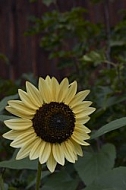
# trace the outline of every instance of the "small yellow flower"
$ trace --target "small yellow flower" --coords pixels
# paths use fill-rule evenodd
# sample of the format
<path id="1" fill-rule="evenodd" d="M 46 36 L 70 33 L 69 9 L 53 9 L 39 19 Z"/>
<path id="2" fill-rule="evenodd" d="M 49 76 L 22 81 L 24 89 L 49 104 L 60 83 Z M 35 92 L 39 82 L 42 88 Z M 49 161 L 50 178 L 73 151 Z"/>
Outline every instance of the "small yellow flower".
<path id="1" fill-rule="evenodd" d="M 32 160 L 39 158 L 40 164 L 46 163 L 48 168 L 53 173 L 58 162 L 61 166 L 65 164 L 65 159 L 74 164 L 78 155 L 82 156 L 83 154 L 81 146 L 82 145 L 86 146 L 90 144 L 84 141 L 90 138 L 88 134 L 91 131 L 84 125 L 90 118 L 88 115 L 95 111 L 95 108 L 89 107 L 92 102 L 88 101 L 83 101 L 88 94 L 89 94 L 89 90 L 85 90 L 78 93 L 76 93 L 77 89 L 77 83 L 75 80 L 71 85 L 66 77 L 59 83 L 54 77 L 50 78 L 48 75 L 45 80 L 40 77 L 39 80 L 38 89 L 33 85 L 29 82 L 26 82 L 26 92 L 20 89 L 18 92 L 21 100 L 12 100 L 8 101 L 8 105 L 6 108 L 9 112 L 18 117 L 16 119 L 10 119 L 5 121 L 6 126 L 10 128 L 11 130 L 3 135 L 3 137 L 8 139 L 13 140 L 10 145 L 15 148 L 20 148 L 20 149 L 16 157 L 17 160 L 22 159 L 28 156 Z"/>

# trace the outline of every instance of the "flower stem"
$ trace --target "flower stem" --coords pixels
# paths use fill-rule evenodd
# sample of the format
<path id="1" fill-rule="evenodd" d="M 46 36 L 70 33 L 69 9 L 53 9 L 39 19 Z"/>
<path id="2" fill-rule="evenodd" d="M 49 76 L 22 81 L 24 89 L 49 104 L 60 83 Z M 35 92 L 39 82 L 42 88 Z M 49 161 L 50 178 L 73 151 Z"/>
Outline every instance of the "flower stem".
<path id="1" fill-rule="evenodd" d="M 35 190 L 39 190 L 40 185 L 41 177 L 42 166 L 38 160 L 38 166 L 37 175 L 36 182 L 36 186 Z"/>
<path id="2" fill-rule="evenodd" d="M 0 190 L 4 190 L 4 184 L 3 179 L 1 174 L 0 176 Z"/>

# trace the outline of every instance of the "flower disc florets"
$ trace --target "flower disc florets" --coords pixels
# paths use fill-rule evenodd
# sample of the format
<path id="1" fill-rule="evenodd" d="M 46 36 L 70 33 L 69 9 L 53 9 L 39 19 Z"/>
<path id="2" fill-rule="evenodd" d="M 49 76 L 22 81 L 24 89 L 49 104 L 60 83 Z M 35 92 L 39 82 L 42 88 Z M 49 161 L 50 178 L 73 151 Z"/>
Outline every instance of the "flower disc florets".
<path id="1" fill-rule="evenodd" d="M 45 104 L 41 107 L 37 111 L 32 120 L 34 129 L 37 135 L 47 142 L 54 143 L 61 143 L 71 137 L 72 134 L 74 130 L 75 123 L 75 119 L 74 114 L 67 104 L 66 106 L 64 103 L 52 102 L 48 104 Z"/>

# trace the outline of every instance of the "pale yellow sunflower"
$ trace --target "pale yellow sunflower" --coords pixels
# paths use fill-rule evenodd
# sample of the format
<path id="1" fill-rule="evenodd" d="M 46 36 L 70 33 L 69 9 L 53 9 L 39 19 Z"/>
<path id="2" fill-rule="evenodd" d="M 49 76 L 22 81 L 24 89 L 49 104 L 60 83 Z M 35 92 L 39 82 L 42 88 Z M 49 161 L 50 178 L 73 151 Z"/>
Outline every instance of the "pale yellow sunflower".
<path id="1" fill-rule="evenodd" d="M 38 158 L 41 164 L 46 163 L 48 169 L 52 172 L 54 171 L 57 164 L 64 165 L 65 163 L 65 159 L 74 164 L 78 155 L 82 156 L 83 154 L 81 146 L 82 145 L 86 146 L 90 144 L 84 141 L 90 138 L 88 134 L 91 131 L 84 125 L 90 118 L 88 115 L 95 111 L 95 108 L 89 107 L 92 102 L 90 101 L 83 101 L 90 91 L 88 90 L 81 91 L 77 93 L 77 83 L 75 80 L 71 85 L 66 77 L 59 84 L 56 78 L 48 76 L 44 79 L 40 77 L 39 80 L 38 88 L 37 88 L 29 82 L 26 82 L 26 92 L 20 89 L 19 89 L 18 93 L 21 100 L 12 100 L 8 101 L 8 105 L 6 108 L 9 112 L 18 117 L 17 118 L 11 119 L 5 121 L 6 126 L 11 129 L 11 130 L 2 136 L 7 139 L 13 140 L 10 145 L 15 148 L 21 148 L 17 154 L 16 159 L 19 160 L 29 156 L 30 161 Z"/>

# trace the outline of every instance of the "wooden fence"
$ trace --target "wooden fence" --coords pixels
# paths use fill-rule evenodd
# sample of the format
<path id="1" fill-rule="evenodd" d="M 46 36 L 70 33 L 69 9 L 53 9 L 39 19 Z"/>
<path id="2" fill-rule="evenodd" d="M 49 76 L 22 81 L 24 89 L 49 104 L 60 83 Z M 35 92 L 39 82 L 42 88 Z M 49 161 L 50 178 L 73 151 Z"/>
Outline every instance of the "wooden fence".
<path id="1" fill-rule="evenodd" d="M 28 29 L 29 25 L 28 17 L 31 15 L 41 16 L 45 11 L 51 11 L 54 6 L 46 7 L 43 3 L 42 5 L 42 0 L 38 0 L 31 4 L 29 0 L 0 0 L 0 55 L 3 54 L 8 57 L 8 61 L 3 61 L 5 60 L 0 59 L 0 77 L 9 79 L 14 80 L 22 75 L 22 73 L 27 73 L 32 72 L 35 76 L 37 75 L 46 76 L 47 74 L 54 75 L 60 78 L 65 75 L 64 71 L 59 71 L 57 68 L 56 63 L 48 60 L 48 54 L 43 50 L 39 46 L 39 40 L 38 36 L 34 36 L 30 37 L 28 36 L 24 36 L 24 32 Z M 104 0 L 105 3 L 95 4 L 91 4 L 91 0 L 57 0 L 57 3 L 61 11 L 70 10 L 72 6 L 80 6 L 85 8 L 89 11 L 86 18 L 94 22 L 101 22 L 106 23 L 106 15 L 110 16 L 109 17 L 110 24 L 113 25 L 120 20 L 121 20 L 121 16 L 118 15 L 118 11 L 121 9 L 126 9 L 126 0 Z"/>

